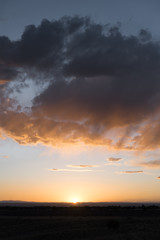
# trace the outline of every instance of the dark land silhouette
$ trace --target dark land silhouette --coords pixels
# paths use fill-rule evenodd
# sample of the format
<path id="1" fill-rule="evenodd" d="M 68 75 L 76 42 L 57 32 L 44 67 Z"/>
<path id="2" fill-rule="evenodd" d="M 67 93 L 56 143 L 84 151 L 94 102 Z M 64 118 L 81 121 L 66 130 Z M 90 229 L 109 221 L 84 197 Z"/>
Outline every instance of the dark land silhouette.
<path id="1" fill-rule="evenodd" d="M 0 206 L 0 240 L 6 239 L 7 240 L 32 240 L 34 239 L 39 240 L 43 239 L 49 240 L 53 239 L 57 240 L 70 239 L 88 240 L 93 239 L 107 239 L 112 240 L 116 239 L 131 240 L 141 239 L 146 240 L 155 240 L 160 238 L 160 206 L 152 205 L 144 206 L 146 205 L 132 206 L 110 206 L 106 207 L 100 206 L 77 206 L 60 207 L 54 206 L 34 206 L 30 207 Z"/>

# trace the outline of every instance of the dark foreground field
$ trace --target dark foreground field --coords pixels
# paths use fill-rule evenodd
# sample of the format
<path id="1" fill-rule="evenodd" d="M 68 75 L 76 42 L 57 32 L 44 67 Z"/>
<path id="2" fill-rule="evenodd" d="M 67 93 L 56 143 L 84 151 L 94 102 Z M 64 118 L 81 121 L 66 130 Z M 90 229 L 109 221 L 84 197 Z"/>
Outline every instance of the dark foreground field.
<path id="1" fill-rule="evenodd" d="M 78 207 L 72 208 L 37 208 L 33 208 L 0 208 L 0 240 L 6 239 L 7 240 L 31 240 L 35 239 L 38 240 L 44 239 L 49 240 L 81 239 L 92 240 L 96 239 L 115 240 L 113 239 L 122 240 L 139 240 L 137 239 L 146 240 L 160 240 L 160 212 L 159 208 L 94 208 L 96 207 L 82 208 Z"/>

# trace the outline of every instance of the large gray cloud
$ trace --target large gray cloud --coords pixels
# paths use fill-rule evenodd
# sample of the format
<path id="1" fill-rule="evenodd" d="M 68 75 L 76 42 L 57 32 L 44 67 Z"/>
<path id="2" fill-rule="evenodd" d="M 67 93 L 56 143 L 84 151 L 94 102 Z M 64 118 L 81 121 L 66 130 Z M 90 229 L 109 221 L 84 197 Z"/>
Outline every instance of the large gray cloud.
<path id="1" fill-rule="evenodd" d="M 17 69 L 18 68 L 25 67 L 36 68 L 40 71 L 47 71 L 52 69 L 56 67 L 61 59 L 61 65 L 64 59 L 63 56 L 63 52 L 66 40 L 66 39 L 76 31 L 81 28 L 82 25 L 85 26 L 89 20 L 86 18 L 81 18 L 75 17 L 71 18 L 69 17 L 65 17 L 60 20 L 51 22 L 46 19 L 42 21 L 40 25 L 37 27 L 34 25 L 28 25 L 22 35 L 20 40 L 15 41 L 11 41 L 8 37 L 4 36 L 0 36 L 0 62 L 3 63 L 3 68 L 8 69 L 8 73 L 6 70 L 6 78 L 10 71 L 10 67 Z"/>
<path id="2" fill-rule="evenodd" d="M 138 36 L 124 36 L 118 27 L 113 27 L 109 25 L 104 26 L 93 22 L 88 18 L 74 17 L 65 17 L 59 20 L 53 21 L 43 20 L 41 24 L 37 27 L 33 25 L 27 26 L 21 38 L 16 41 L 11 41 L 5 36 L 0 36 L 0 78 L 6 82 L 16 79 L 18 75 L 24 72 L 38 74 L 42 73 L 44 81 L 49 81 L 48 87 L 43 91 L 34 99 L 31 114 L 27 115 L 24 113 L 23 117 L 29 125 L 29 129 L 25 127 L 25 123 L 21 124 L 22 128 L 16 131 L 16 126 L 6 121 L 1 121 L 1 128 L 8 132 L 13 136 L 20 134 L 33 141 L 40 139 L 45 142 L 47 138 L 54 140 L 58 138 L 65 141 L 74 141 L 78 139 L 87 142 L 91 142 L 97 144 L 111 144 L 111 141 L 105 135 L 108 130 L 117 127 L 125 127 L 126 131 L 117 144 L 120 147 L 125 144 L 125 139 L 134 131 L 138 130 L 138 136 L 134 137 L 132 143 L 136 145 L 137 142 L 143 149 L 143 132 L 141 128 L 145 121 L 156 116 L 159 110 L 160 88 L 160 47 L 159 43 L 153 41 L 150 33 L 145 30 L 141 30 Z M 15 119 L 18 113 L 9 112 L 1 119 L 5 119 L 9 116 Z M 150 131 L 148 136 L 152 134 Z"/>
<path id="3" fill-rule="evenodd" d="M 68 62 L 62 66 L 62 71 L 65 75 L 74 79 L 70 82 L 63 80 L 57 82 L 50 85 L 48 89 L 39 96 L 34 103 L 39 103 L 43 106 L 50 106 L 57 111 L 56 106 L 59 106 L 59 112 L 66 102 L 65 111 L 62 109 L 62 115 L 67 112 L 66 117 L 71 116 L 71 112 L 75 112 L 76 118 L 80 120 L 85 119 L 90 115 L 95 122 L 103 120 L 109 124 L 108 120 L 113 117 L 124 124 L 138 121 L 145 118 L 148 114 L 153 112 L 157 106 L 155 97 L 159 96 L 160 85 L 159 82 L 159 76 L 160 58 L 159 45 L 148 40 L 148 33 L 145 31 L 141 31 L 139 37 L 126 37 L 122 35 L 117 27 L 113 28 L 109 28 L 105 33 L 103 26 L 90 23 L 83 31 L 77 31 L 67 44 L 65 55 L 65 60 Z"/>

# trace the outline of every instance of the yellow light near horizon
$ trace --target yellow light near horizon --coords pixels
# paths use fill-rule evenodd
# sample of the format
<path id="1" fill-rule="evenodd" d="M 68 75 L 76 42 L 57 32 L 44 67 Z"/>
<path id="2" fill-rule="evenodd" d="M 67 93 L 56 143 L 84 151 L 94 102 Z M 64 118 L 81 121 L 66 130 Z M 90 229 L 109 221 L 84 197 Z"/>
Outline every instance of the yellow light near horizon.
<path id="1" fill-rule="evenodd" d="M 78 202 L 79 202 L 77 198 L 75 198 L 70 201 L 75 204 Z"/>
<path id="2" fill-rule="evenodd" d="M 75 204 L 78 203 L 83 202 L 83 200 L 81 192 L 79 191 L 80 192 L 76 192 L 72 194 L 72 192 L 70 192 L 66 195 L 68 195 L 68 199 L 66 199 L 66 202 Z"/>
<path id="3" fill-rule="evenodd" d="M 76 198 L 72 198 L 70 201 L 70 202 L 75 204 L 79 202 L 79 199 L 75 197 Z"/>

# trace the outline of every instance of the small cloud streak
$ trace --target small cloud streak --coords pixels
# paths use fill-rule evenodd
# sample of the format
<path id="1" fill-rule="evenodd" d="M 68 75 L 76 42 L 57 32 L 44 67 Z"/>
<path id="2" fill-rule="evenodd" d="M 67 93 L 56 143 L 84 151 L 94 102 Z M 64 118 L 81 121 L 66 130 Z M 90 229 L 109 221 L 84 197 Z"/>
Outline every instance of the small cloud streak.
<path id="1" fill-rule="evenodd" d="M 160 179 L 160 176 L 158 176 L 157 179 Z"/>
<path id="2" fill-rule="evenodd" d="M 140 165 L 147 168 L 159 168 L 160 166 L 160 160 L 152 160 L 154 161 L 142 162 Z"/>
<path id="3" fill-rule="evenodd" d="M 122 158 L 117 158 L 111 157 L 107 159 L 108 161 L 115 162 L 122 160 Z"/>
<path id="4" fill-rule="evenodd" d="M 137 170 L 139 171 L 132 170 L 134 171 L 123 171 L 120 173 L 125 174 L 130 174 L 143 173 L 143 171 L 141 170 Z"/>
<path id="5" fill-rule="evenodd" d="M 58 169 L 54 168 L 52 169 L 48 169 L 49 171 L 62 172 L 90 172 L 93 170 L 89 169 L 81 169 L 83 170 L 77 169 Z"/>
<path id="6" fill-rule="evenodd" d="M 111 158 L 106 159 L 107 161 L 108 162 L 103 165 L 111 165 L 118 166 L 122 164 L 118 161 L 122 160 L 122 158 L 121 158 L 109 157 Z"/>
<path id="7" fill-rule="evenodd" d="M 72 168 L 95 168 L 100 166 L 98 165 L 67 165 L 67 167 Z"/>
<path id="8" fill-rule="evenodd" d="M 109 163 L 105 163 L 104 165 L 109 166 L 121 166 L 122 164 L 123 163 L 115 162 L 107 162 Z"/>
<path id="9" fill-rule="evenodd" d="M 8 155 L 2 155 L 4 156 L 0 156 L 3 158 L 8 158 Z"/>

